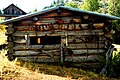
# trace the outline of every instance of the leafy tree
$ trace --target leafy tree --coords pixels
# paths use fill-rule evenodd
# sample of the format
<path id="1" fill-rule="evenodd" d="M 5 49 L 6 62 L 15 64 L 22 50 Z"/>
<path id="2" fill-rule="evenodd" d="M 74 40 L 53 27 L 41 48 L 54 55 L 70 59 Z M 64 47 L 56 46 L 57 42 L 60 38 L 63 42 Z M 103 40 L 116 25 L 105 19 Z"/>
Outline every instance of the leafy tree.
<path id="1" fill-rule="evenodd" d="M 120 1 L 118 0 L 109 0 L 108 5 L 109 5 L 108 8 L 108 13 L 112 15 L 120 17 Z M 114 24 L 113 28 L 114 27 L 118 28 L 115 30 L 120 30 L 120 23 L 119 25 L 120 21 L 120 20 L 118 20 L 112 23 Z"/>
<path id="2" fill-rule="evenodd" d="M 108 10 L 109 14 L 116 16 L 120 16 L 120 0 L 109 0 L 108 5 L 109 5 Z"/>
<path id="3" fill-rule="evenodd" d="M 108 13 L 112 15 L 120 17 L 120 1 L 118 0 L 109 0 L 108 5 L 109 5 L 108 8 Z M 113 29 L 115 30 L 115 34 L 113 35 L 114 41 L 114 43 L 120 44 L 120 40 L 119 42 L 120 38 L 120 20 L 117 20 L 113 22 Z"/>
<path id="4" fill-rule="evenodd" d="M 81 6 L 81 9 L 85 10 L 94 11 L 98 11 L 100 7 L 100 5 L 99 0 L 85 0 Z"/>
<path id="5" fill-rule="evenodd" d="M 108 0 L 103 0 L 101 1 L 100 2 L 100 8 L 98 12 L 105 14 L 108 13 Z"/>
<path id="6" fill-rule="evenodd" d="M 68 0 L 53 0 L 53 1 L 50 6 L 46 6 L 42 9 L 45 9 L 57 6 L 63 6 L 68 2 L 70 1 Z"/>
<path id="7" fill-rule="evenodd" d="M 69 6 L 75 8 L 80 8 L 81 4 L 81 2 L 79 1 L 69 1 L 71 2 L 67 2 L 65 5 L 65 6 Z"/>

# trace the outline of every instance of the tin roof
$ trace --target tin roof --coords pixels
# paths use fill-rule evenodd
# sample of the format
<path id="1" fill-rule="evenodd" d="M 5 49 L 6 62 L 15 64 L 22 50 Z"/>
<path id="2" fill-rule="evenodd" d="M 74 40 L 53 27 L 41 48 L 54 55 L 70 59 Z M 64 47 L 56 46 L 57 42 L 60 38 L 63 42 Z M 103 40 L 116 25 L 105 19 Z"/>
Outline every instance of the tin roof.
<path id="1" fill-rule="evenodd" d="M 47 12 L 53 11 L 59 9 L 67 10 L 76 12 L 90 15 L 95 15 L 99 17 L 103 17 L 109 20 L 120 20 L 120 17 L 113 16 L 105 14 L 97 13 L 98 12 L 87 11 L 75 8 L 64 6 L 59 6 L 55 7 L 49 8 L 39 12 L 36 12 L 24 15 L 14 18 L 7 20 L 4 21 L 0 23 L 1 24 L 7 24 L 11 23 L 25 19 L 36 16 L 42 14 L 49 13 Z"/>

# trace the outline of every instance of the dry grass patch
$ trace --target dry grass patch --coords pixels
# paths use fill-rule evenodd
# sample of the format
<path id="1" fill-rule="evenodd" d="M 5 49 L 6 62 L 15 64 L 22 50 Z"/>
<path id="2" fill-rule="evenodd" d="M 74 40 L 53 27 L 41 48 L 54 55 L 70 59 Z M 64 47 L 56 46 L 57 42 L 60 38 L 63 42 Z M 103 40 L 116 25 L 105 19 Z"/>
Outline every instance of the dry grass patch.
<path id="1" fill-rule="evenodd" d="M 70 80 L 67 78 L 60 77 L 58 76 L 48 75 L 41 73 L 39 73 L 35 70 L 33 71 L 29 69 L 29 71 L 27 68 L 19 66 L 17 60 L 13 61 L 10 62 L 7 58 L 8 57 L 5 57 L 3 53 L 5 53 L 5 51 L 3 51 L 0 55 L 0 80 Z"/>
<path id="2" fill-rule="evenodd" d="M 111 79 L 104 77 L 101 76 L 92 72 L 86 71 L 80 69 L 72 68 L 68 68 L 59 66 L 55 66 L 46 64 L 42 64 L 34 63 L 29 62 L 17 61 L 17 58 L 15 61 L 11 61 L 11 62 L 7 59 L 8 58 L 4 56 L 4 53 L 7 51 L 2 51 L 2 54 L 0 54 L 0 80 L 118 80 L 116 79 Z"/>
<path id="3" fill-rule="evenodd" d="M 100 75 L 89 71 L 85 71 L 81 69 L 73 68 L 68 68 L 60 66 L 51 65 L 45 64 L 41 64 L 29 62 L 18 61 L 20 62 L 18 63 L 20 66 L 25 67 L 30 70 L 36 71 L 40 73 L 52 75 L 58 75 L 56 76 L 66 77 L 70 79 L 81 80 L 113 80 L 115 79 L 110 79 L 106 77 Z"/>

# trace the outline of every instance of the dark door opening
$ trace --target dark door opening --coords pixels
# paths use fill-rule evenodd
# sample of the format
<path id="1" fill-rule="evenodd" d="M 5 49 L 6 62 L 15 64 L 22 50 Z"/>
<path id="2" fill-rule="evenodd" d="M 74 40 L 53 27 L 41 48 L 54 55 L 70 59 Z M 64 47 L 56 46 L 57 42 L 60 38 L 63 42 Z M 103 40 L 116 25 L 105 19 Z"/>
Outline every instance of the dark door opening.
<path id="1" fill-rule="evenodd" d="M 61 44 L 61 36 L 37 36 L 33 37 L 30 37 L 30 45 L 48 45 Z"/>

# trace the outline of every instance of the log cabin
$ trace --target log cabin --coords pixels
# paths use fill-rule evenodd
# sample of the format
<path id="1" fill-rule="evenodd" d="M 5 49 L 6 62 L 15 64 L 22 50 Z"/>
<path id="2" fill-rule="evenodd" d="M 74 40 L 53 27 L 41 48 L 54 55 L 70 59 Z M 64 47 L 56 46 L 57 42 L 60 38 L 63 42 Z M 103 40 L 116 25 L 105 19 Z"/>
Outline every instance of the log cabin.
<path id="1" fill-rule="evenodd" d="M 23 15 L 28 14 L 25 12 L 16 5 L 12 4 L 10 4 L 10 5 L 3 9 L 3 14 L 0 14 L 0 17 L 4 20 L 5 20 L 17 17 Z"/>
<path id="2" fill-rule="evenodd" d="M 74 8 L 63 6 L 56 6 L 58 7 L 53 7 L 42 11 L 24 15 L 22 16 L 7 20 L 0 23 L 1 24 L 7 25 L 9 27 L 6 27 L 7 33 L 6 31 L 8 46 L 8 50 L 7 55 L 9 60 L 13 60 L 16 56 L 19 59 L 26 61 L 29 61 L 43 63 L 57 63 L 64 64 L 68 66 L 82 67 L 89 68 L 87 67 L 94 68 L 92 69 L 98 68 L 102 69 L 110 57 L 106 56 L 111 53 L 112 38 L 112 34 L 114 34 L 114 31 L 112 27 L 112 21 L 115 20 L 120 20 L 120 18 L 119 17 L 107 15 L 89 11 L 86 11 Z"/>

